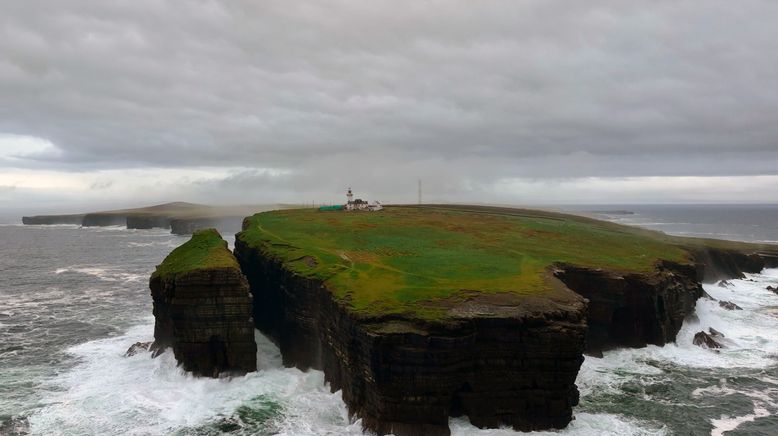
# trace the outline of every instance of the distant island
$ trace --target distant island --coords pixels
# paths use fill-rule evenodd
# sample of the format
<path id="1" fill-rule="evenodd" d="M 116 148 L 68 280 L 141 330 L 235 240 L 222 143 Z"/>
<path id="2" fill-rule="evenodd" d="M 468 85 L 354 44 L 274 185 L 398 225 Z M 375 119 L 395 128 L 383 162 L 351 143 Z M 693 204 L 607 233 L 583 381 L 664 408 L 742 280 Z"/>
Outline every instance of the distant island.
<path id="1" fill-rule="evenodd" d="M 616 210 L 595 210 L 587 211 L 590 213 L 604 215 L 633 215 L 636 213 L 635 212 L 628 210 L 618 209 Z"/>
<path id="2" fill-rule="evenodd" d="M 240 230 L 243 218 L 254 213 L 284 207 L 279 205 L 212 206 L 185 202 L 172 202 L 159 205 L 137 208 L 95 212 L 80 214 L 24 216 L 21 221 L 27 225 L 54 225 L 63 224 L 80 225 L 86 227 L 113 226 L 125 226 L 129 229 L 145 229 L 156 228 L 171 229 L 171 233 L 183 235 L 190 234 L 199 229 L 216 228 L 224 232 L 233 233 Z"/>
<path id="3" fill-rule="evenodd" d="M 243 347 L 237 328 L 249 320 L 279 346 L 286 366 L 322 369 L 332 390 L 340 390 L 351 415 L 362 419 L 363 427 L 379 434 L 414 435 L 449 435 L 448 417 L 467 416 L 473 425 L 483 428 L 510 427 L 524 431 L 566 427 L 580 398 L 575 382 L 585 352 L 594 355 L 609 348 L 661 345 L 674 341 L 685 317 L 693 315 L 696 300 L 704 296 L 701 282 L 737 277 L 778 265 L 778 247 L 704 239 L 683 238 L 579 216 L 544 211 L 478 206 L 427 205 L 423 206 L 387 206 L 377 211 L 322 208 L 269 211 L 246 218 L 236 239 L 233 262 L 222 249 L 214 260 L 209 253 L 221 244 L 217 234 L 198 233 L 185 248 L 170 255 L 151 279 L 159 343 L 170 343 L 184 368 L 233 368 L 254 352 Z M 175 295 L 191 293 L 213 303 L 242 284 L 230 274 L 230 285 L 215 278 L 235 262 L 247 280 L 251 298 L 251 317 L 243 311 L 247 300 L 231 298 L 205 307 L 182 304 L 173 319 L 185 326 L 179 340 L 166 334 L 170 320 L 159 290 Z M 175 346 L 203 328 L 212 336 L 190 345 L 208 350 L 204 356 L 185 357 Z M 180 263 L 182 272 L 158 284 L 160 272 Z"/>

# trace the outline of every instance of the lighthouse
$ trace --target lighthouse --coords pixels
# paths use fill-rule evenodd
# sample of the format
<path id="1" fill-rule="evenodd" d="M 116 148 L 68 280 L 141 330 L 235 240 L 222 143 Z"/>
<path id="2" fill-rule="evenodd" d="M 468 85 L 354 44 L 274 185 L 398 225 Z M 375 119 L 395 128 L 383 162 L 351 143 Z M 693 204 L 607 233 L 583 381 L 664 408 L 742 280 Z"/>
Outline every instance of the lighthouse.
<path id="1" fill-rule="evenodd" d="M 348 188 L 347 195 L 347 204 L 353 204 L 353 196 L 352 189 L 350 188 Z"/>

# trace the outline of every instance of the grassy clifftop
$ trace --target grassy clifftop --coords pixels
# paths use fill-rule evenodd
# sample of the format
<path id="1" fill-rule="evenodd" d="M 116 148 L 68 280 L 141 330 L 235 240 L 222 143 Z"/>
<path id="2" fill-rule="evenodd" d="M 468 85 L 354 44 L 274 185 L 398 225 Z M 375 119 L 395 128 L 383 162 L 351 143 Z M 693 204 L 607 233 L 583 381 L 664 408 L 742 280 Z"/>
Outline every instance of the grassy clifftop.
<path id="1" fill-rule="evenodd" d="M 151 277 L 170 277 L 178 274 L 201 269 L 218 268 L 239 268 L 238 263 L 229 249 L 227 243 L 215 229 L 205 229 L 194 232 L 190 240 L 173 250 L 155 270 Z"/>
<path id="2" fill-rule="evenodd" d="M 289 210 L 261 213 L 248 218 L 248 227 L 237 237 L 245 243 L 281 260 L 290 269 L 301 275 L 323 280 L 339 299 L 348 303 L 354 310 L 370 314 L 408 313 L 420 316 L 430 316 L 430 312 L 417 303 L 452 298 L 469 291 L 510 294 L 519 297 L 547 295 L 554 291 L 554 284 L 548 277 L 547 267 L 558 261 L 581 266 L 627 272 L 651 271 L 658 259 L 687 263 L 689 255 L 683 248 L 662 234 L 574 216 L 536 211 L 470 207 L 389 207 L 377 213 L 320 212 L 313 210 Z"/>

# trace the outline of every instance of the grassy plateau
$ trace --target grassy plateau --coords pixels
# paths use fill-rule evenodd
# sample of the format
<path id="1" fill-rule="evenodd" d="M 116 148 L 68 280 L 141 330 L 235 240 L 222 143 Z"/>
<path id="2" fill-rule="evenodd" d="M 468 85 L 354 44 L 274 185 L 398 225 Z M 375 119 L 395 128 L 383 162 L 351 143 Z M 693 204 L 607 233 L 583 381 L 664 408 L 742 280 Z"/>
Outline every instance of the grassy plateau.
<path id="1" fill-rule="evenodd" d="M 548 276 L 548 266 L 560 262 L 627 273 L 652 271 L 659 259 L 684 263 L 691 260 L 685 247 L 705 245 L 743 248 L 744 244 L 673 237 L 661 233 L 570 215 L 541 211 L 471 206 L 423 206 L 419 207 L 388 207 L 379 212 L 322 212 L 311 209 L 286 210 L 260 213 L 249 218 L 248 227 L 237 236 L 244 242 L 283 262 L 286 267 L 300 275 L 322 280 L 335 295 L 354 310 L 368 315 L 387 314 L 405 314 L 424 317 L 438 317 L 418 303 L 452 298 L 463 292 L 510 293 L 517 297 L 542 296 L 553 291 L 554 285 Z"/>
<path id="2" fill-rule="evenodd" d="M 199 269 L 220 268 L 239 268 L 238 263 L 229 249 L 227 243 L 215 229 L 205 229 L 194 232 L 190 240 L 173 250 L 155 270 L 151 277 L 169 277 Z"/>

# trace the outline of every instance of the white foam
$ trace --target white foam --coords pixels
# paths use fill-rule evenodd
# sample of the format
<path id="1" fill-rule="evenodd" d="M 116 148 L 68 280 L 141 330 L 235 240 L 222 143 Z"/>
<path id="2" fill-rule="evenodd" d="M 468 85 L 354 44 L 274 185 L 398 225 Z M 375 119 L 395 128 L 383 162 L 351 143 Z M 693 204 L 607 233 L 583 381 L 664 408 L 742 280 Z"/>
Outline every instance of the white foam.
<path id="1" fill-rule="evenodd" d="M 681 365 L 698 368 L 710 367 L 723 368 L 763 368 L 775 364 L 774 356 L 778 351 L 778 331 L 775 317 L 761 311 L 766 307 L 778 305 L 778 297 L 766 290 L 767 285 L 774 284 L 778 276 L 778 270 L 766 270 L 761 274 L 751 274 L 744 280 L 731 280 L 732 285 L 729 289 L 714 285 L 704 285 L 706 292 L 716 299 L 730 301 L 740 306 L 744 310 L 727 310 L 719 306 L 718 302 L 703 298 L 697 301 L 696 312 L 699 321 L 686 321 L 679 332 L 675 343 L 661 347 L 650 345 L 641 349 L 623 349 L 606 352 L 603 359 L 587 358 L 580 376 L 588 377 L 587 371 L 594 371 L 599 374 L 613 373 L 615 369 L 625 370 L 629 373 L 650 373 L 658 370 L 645 362 L 652 360 L 669 361 Z M 694 334 L 711 327 L 725 334 L 727 348 L 715 352 L 692 345 Z"/>
<path id="2" fill-rule="evenodd" d="M 96 277 L 103 281 L 112 282 L 120 281 L 129 283 L 132 282 L 139 282 L 147 277 L 143 274 L 137 274 L 120 271 L 115 271 L 115 268 L 110 267 L 90 266 L 71 266 L 63 268 L 58 268 L 53 272 L 58 275 L 65 273 L 77 273 L 84 274 Z"/>
<path id="3" fill-rule="evenodd" d="M 283 415 L 276 424 L 278 434 L 298 435 L 341 434 L 361 434 L 360 423 L 350 423 L 340 393 L 330 393 L 321 371 L 302 372 L 296 369 L 282 367 L 278 350 L 259 334 L 258 372 L 231 379 L 194 378 L 177 367 L 171 352 L 152 360 L 146 352 L 127 358 L 122 355 L 133 342 L 152 340 L 153 325 L 150 319 L 148 324 L 133 328 L 124 336 L 89 342 L 68 349 L 83 361 L 74 368 L 51 381 L 51 395 L 43 401 L 45 406 L 30 417 L 31 431 L 35 434 L 165 434 L 179 428 L 201 425 L 221 416 L 230 416 L 238 406 L 260 395 L 265 395 L 281 404 Z"/>
<path id="4" fill-rule="evenodd" d="M 450 419 L 450 424 L 452 436 L 518 436 L 523 435 L 542 436 L 565 435 L 588 436 L 660 436 L 669 435 L 667 428 L 635 420 L 630 420 L 622 416 L 611 414 L 578 413 L 575 418 L 565 429 L 556 431 L 517 432 L 510 429 L 479 429 L 473 426 L 465 419 Z"/>
<path id="5" fill-rule="evenodd" d="M 736 430 L 741 425 L 747 422 L 751 422 L 758 418 L 770 416 L 772 414 L 766 409 L 759 406 L 754 406 L 754 413 L 741 416 L 731 417 L 727 416 L 723 416 L 719 419 L 713 419 L 711 422 L 714 428 L 711 431 L 711 436 L 724 436 L 725 432 Z"/>
<path id="6" fill-rule="evenodd" d="M 149 318 L 146 324 L 134 328 L 122 336 L 85 343 L 68 349 L 82 361 L 76 367 L 52 380 L 42 408 L 30 417 L 32 434 L 166 434 L 181 428 L 202 425 L 220 418 L 231 416 L 239 406 L 249 403 L 259 395 L 278 403 L 281 411 L 272 424 L 272 433 L 291 436 L 336 435 L 361 435 L 361 423 L 349 421 L 340 393 L 331 393 L 320 371 L 303 372 L 296 369 L 282 367 L 278 349 L 258 333 L 258 372 L 232 379 L 194 378 L 177 368 L 172 353 L 166 353 L 156 359 L 150 359 L 147 352 L 127 358 L 122 355 L 133 342 L 152 340 L 153 319 Z M 743 307 L 743 311 L 727 311 L 711 301 L 701 299 L 696 307 L 700 322 L 683 326 L 677 344 L 661 347 L 650 346 L 643 349 L 607 352 L 602 359 L 587 358 L 576 380 L 583 395 L 610 390 L 617 391 L 623 383 L 663 372 L 652 361 L 668 361 L 691 367 L 740 367 L 761 368 L 771 363 L 770 354 L 778 351 L 778 337 L 775 318 L 755 310 L 766 304 L 778 304 L 778 298 L 764 288 L 778 280 L 778 269 L 748 277 L 754 281 L 734 280 L 731 290 L 707 285 L 706 290 L 715 297 L 729 300 Z M 653 436 L 669 434 L 669 430 L 660 423 L 642 421 L 619 415 L 603 413 L 576 413 L 576 418 L 565 430 L 530 433 L 534 435 L 614 435 Z M 778 407 L 772 399 L 778 387 L 764 391 L 735 391 L 724 382 L 695 390 L 692 397 L 746 394 L 754 403 L 754 412 L 743 416 L 722 416 L 711 420 L 716 435 L 763 416 Z M 692 334 L 709 326 L 721 330 L 734 345 L 717 353 L 691 345 Z M 525 434 L 506 429 L 476 429 L 466 418 L 450 420 L 452 435 L 504 436 Z M 778 379 L 766 374 L 768 384 L 778 385 Z M 110 273 L 98 267 L 90 271 L 96 275 Z M 80 266 L 60 271 L 76 271 Z"/>

